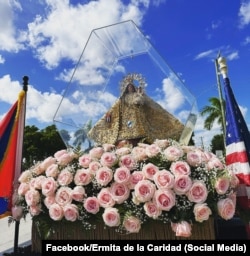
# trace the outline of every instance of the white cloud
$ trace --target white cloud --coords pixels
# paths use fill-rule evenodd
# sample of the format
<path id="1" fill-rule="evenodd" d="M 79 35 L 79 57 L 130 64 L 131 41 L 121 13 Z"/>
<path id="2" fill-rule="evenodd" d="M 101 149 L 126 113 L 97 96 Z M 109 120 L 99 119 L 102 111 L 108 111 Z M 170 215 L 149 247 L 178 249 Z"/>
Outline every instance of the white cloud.
<path id="1" fill-rule="evenodd" d="M 202 52 L 198 54 L 195 56 L 195 60 L 201 59 L 204 58 L 209 58 L 207 57 L 211 58 L 211 56 L 215 56 L 215 50 L 208 50 L 203 52 Z"/>
<path id="2" fill-rule="evenodd" d="M 17 52 L 18 50 L 23 48 L 24 47 L 20 44 L 19 44 L 16 38 L 17 36 L 17 32 L 14 23 L 14 16 L 15 11 L 17 11 L 21 9 L 21 8 L 18 2 L 13 0 L 7 0 L 3 1 L 0 1 L 0 18 L 1 16 L 0 23 L 1 30 L 0 37 L 0 50 L 2 50 L 12 52 Z"/>
<path id="3" fill-rule="evenodd" d="M 0 64 L 6 63 L 5 62 L 5 60 L 3 56 L 1 54 L 0 57 Z"/>
<path id="4" fill-rule="evenodd" d="M 243 44 L 244 45 L 246 45 L 250 44 L 250 36 L 247 36 L 244 41 Z"/>
<path id="5" fill-rule="evenodd" d="M 240 10 L 239 8 L 239 12 L 238 14 L 240 18 L 240 22 L 239 27 L 242 28 L 250 24 L 250 2 L 243 2 L 241 5 Z"/>
<path id="6" fill-rule="evenodd" d="M 11 81 L 10 75 L 6 75 L 0 78 L 0 91 L 5 93 L 0 93 L 0 101 L 10 104 L 13 104 L 17 99 L 19 91 L 23 88 L 22 87 L 18 81 Z"/>
<path id="7" fill-rule="evenodd" d="M 226 58 L 227 58 L 227 60 L 231 61 L 232 60 L 240 58 L 239 57 L 238 51 L 234 51 L 236 52 L 233 52 L 229 54 L 228 54 Z"/>
<path id="8" fill-rule="evenodd" d="M 107 0 L 91 1 L 86 4 L 79 4 L 76 6 L 70 5 L 68 1 L 47 1 L 48 9 L 46 16 L 39 15 L 35 17 L 34 21 L 28 24 L 28 30 L 23 32 L 30 47 L 32 47 L 38 59 L 48 68 L 56 68 L 63 59 L 69 60 L 76 64 L 92 30 L 122 21 L 129 20 L 133 20 L 138 26 L 141 25 L 143 15 L 143 11 L 147 7 L 147 3 L 141 3 L 145 6 L 139 8 L 137 4 L 130 4 L 127 6 L 118 0 Z"/>
<path id="9" fill-rule="evenodd" d="M 224 45 L 226 46 L 220 46 L 222 47 L 212 49 L 199 53 L 195 56 L 194 60 L 206 59 L 213 60 L 213 61 L 218 57 L 218 53 L 221 52 L 223 53 L 223 57 L 224 57 L 229 61 L 240 58 L 239 57 L 239 53 L 238 50 L 236 50 L 232 49 L 229 45 Z"/>
<path id="10" fill-rule="evenodd" d="M 178 108 L 184 104 L 185 100 L 184 96 L 176 86 L 176 85 L 173 79 L 175 78 L 173 77 L 168 77 L 170 78 L 165 78 L 163 81 L 163 86 L 162 88 L 164 97 L 161 101 L 157 102 L 166 109 L 172 113 L 174 113 Z"/>
<path id="11" fill-rule="evenodd" d="M 71 4 L 69 0 L 47 0 L 39 3 L 40 7 L 43 3 L 43 12 L 30 14 L 35 15 L 27 25 L 27 31 L 23 25 L 21 30 L 16 29 L 19 27 L 17 16 L 22 10 L 22 1 L 11 0 L 0 1 L 0 25 L 1 29 L 0 38 L 0 50 L 16 52 L 26 47 L 31 49 L 35 57 L 48 69 L 53 69 L 57 67 L 64 61 L 68 62 L 67 68 L 61 75 L 56 73 L 57 78 L 69 81 L 73 70 L 72 66 L 77 62 L 89 37 L 92 30 L 112 24 L 127 20 L 133 20 L 139 26 L 141 25 L 143 16 L 149 5 L 149 0 L 139 1 L 133 1 L 127 5 L 119 0 L 99 0 L 75 5 Z M 51 122 L 63 96 L 54 92 L 48 93 L 43 93 L 37 90 L 31 85 L 29 85 L 27 104 L 26 118 L 39 120 L 39 122 Z M 17 98 L 18 93 L 22 87 L 18 81 L 11 81 L 9 74 L 0 78 L 0 90 L 6 92 L 0 95 L 0 101 L 12 104 Z M 63 105 L 73 115 L 75 111 L 91 111 L 91 105 L 84 96 L 78 107 L 69 101 Z M 106 104 L 114 100 L 111 95 L 103 94 L 98 98 L 106 97 L 103 102 Z M 100 83 L 101 77 L 95 75 L 91 76 L 91 81 L 95 83 Z M 86 71 L 85 74 L 79 74 L 83 78 L 92 74 Z M 5 61 L 4 57 L 0 54 L 0 64 Z M 100 110 L 104 107 L 100 104 L 99 108 Z M 6 90 L 6 88 L 11 88 L 11 90 Z"/>

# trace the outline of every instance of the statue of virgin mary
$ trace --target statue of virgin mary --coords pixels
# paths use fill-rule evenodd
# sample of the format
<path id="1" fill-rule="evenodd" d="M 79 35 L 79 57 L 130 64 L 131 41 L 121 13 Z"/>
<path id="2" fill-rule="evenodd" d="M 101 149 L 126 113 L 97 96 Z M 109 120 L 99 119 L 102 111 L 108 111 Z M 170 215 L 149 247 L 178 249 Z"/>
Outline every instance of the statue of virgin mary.
<path id="1" fill-rule="evenodd" d="M 117 145 L 121 142 L 125 141 L 135 146 L 138 142 L 142 142 L 151 144 L 157 139 L 167 139 L 169 138 L 177 140 L 179 139 L 184 128 L 184 126 L 180 121 L 167 111 L 160 105 L 147 96 L 145 92 L 145 81 L 140 74 L 128 74 L 121 82 L 121 95 L 106 114 L 92 127 L 88 134 L 89 138 L 93 139 L 98 144 L 105 144 L 105 143 Z M 137 87 L 133 81 L 138 80 L 138 85 Z"/>

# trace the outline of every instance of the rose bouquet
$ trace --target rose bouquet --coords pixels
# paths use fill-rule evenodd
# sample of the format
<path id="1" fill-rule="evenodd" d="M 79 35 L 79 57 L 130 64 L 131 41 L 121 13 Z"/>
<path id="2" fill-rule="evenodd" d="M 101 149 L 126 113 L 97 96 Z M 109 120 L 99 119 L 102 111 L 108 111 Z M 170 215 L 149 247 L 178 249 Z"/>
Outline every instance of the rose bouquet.
<path id="1" fill-rule="evenodd" d="M 19 180 L 20 184 L 17 190 L 14 209 L 19 217 L 28 213 L 34 218 L 46 218 L 54 222 L 64 221 L 69 222 L 79 222 L 83 229 L 88 230 L 95 227 L 96 222 L 102 222 L 104 226 L 112 228 L 124 234 L 140 232 L 141 226 L 146 225 L 149 220 L 156 220 L 170 225 L 177 236 L 189 237 L 192 233 L 192 224 L 205 222 L 212 216 L 217 215 L 226 220 L 230 219 L 235 215 L 236 201 L 235 191 L 238 184 L 238 178 L 226 169 L 224 164 L 214 154 L 193 146 L 183 146 L 173 140 L 157 140 L 152 144 L 141 143 L 133 147 L 128 143 L 119 148 L 109 144 L 94 147 L 86 153 L 76 152 L 76 150 L 61 150 L 30 168 L 21 173 Z"/>

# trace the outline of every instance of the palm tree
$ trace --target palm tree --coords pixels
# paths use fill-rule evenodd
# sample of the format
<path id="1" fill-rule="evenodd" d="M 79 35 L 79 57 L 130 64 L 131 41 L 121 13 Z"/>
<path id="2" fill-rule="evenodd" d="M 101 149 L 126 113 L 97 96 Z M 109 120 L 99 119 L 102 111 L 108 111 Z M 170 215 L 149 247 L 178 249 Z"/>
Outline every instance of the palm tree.
<path id="1" fill-rule="evenodd" d="M 88 149 L 90 149 L 92 147 L 91 142 L 88 138 L 87 134 L 90 129 L 91 129 L 92 125 L 92 120 L 89 120 L 82 128 L 76 131 L 75 131 L 74 135 L 75 139 L 73 143 L 74 146 L 79 147 L 80 147 L 82 143 L 84 143 L 87 139 L 88 141 Z"/>
<path id="2" fill-rule="evenodd" d="M 208 130 L 211 130 L 215 121 L 217 121 L 220 126 L 221 124 L 221 130 L 223 135 L 224 147 L 225 145 L 225 124 L 223 118 L 223 114 L 222 114 L 225 109 L 225 101 L 226 100 L 222 99 L 223 109 L 222 111 L 221 101 L 220 99 L 215 97 L 212 97 L 208 99 L 211 105 L 210 105 L 203 107 L 200 113 L 201 116 L 206 116 L 206 118 L 204 122 L 204 128 Z"/>
<path id="3" fill-rule="evenodd" d="M 215 121 L 217 121 L 220 126 L 221 124 L 221 130 L 223 131 L 224 129 L 223 124 L 223 120 L 221 104 L 220 99 L 215 97 L 208 98 L 211 105 L 206 106 L 202 108 L 201 113 L 200 111 L 201 116 L 207 116 L 204 123 L 204 128 L 208 130 L 211 130 Z M 224 109 L 225 109 L 225 100 L 223 100 Z"/>

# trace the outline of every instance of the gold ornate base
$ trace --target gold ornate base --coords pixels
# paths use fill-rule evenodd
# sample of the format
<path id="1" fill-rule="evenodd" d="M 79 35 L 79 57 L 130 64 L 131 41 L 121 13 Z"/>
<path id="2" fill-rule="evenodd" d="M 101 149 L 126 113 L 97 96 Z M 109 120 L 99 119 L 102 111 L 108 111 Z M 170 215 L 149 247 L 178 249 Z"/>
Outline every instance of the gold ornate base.
<path id="1" fill-rule="evenodd" d="M 215 238 L 214 221 L 212 217 L 209 220 L 201 224 L 194 224 L 192 227 L 192 235 L 187 238 L 180 237 L 176 237 L 169 224 L 164 224 L 161 222 L 154 221 L 148 225 L 143 225 L 139 233 L 127 234 L 121 234 L 116 232 L 114 228 L 109 228 L 105 227 L 101 224 L 97 225 L 96 229 L 87 231 L 83 229 L 79 223 L 74 222 L 57 225 L 54 231 L 49 238 L 51 240 L 214 240 Z M 33 221 L 32 230 L 32 251 L 37 252 L 41 252 L 41 238 L 35 223 Z"/>

